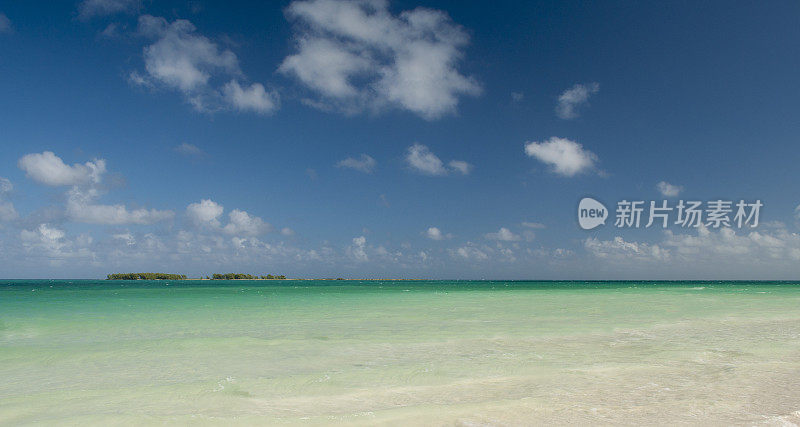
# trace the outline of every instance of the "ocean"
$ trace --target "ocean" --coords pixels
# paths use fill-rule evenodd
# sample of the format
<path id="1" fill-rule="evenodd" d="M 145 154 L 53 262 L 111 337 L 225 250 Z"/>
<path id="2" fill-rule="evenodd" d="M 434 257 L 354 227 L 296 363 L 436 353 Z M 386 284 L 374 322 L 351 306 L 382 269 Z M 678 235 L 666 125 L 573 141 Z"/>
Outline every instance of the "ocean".
<path id="1" fill-rule="evenodd" d="M 637 282 L 379 281 L 136 281 L 75 280 L 0 280 L 0 425 L 470 425 L 558 425 L 577 424 L 792 425 L 800 422 L 800 282 Z"/>

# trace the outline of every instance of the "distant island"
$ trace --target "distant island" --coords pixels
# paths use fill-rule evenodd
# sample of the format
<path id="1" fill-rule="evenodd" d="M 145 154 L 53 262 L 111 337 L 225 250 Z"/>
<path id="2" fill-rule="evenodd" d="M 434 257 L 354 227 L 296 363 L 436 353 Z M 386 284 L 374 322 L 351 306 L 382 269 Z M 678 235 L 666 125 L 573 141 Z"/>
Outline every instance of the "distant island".
<path id="1" fill-rule="evenodd" d="M 187 278 L 187 275 L 166 273 L 113 273 L 107 275 L 107 280 L 193 280 Z M 207 276 L 199 280 L 286 280 L 286 275 L 274 275 L 270 274 L 264 275 L 255 275 L 239 273 L 227 273 L 223 274 L 215 273 L 211 277 Z"/>

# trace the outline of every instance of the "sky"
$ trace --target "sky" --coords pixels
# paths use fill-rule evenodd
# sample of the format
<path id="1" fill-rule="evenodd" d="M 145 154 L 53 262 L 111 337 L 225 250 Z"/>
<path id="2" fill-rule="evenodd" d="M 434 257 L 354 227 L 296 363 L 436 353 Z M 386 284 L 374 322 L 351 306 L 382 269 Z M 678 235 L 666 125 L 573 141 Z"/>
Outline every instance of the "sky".
<path id="1" fill-rule="evenodd" d="M 270 273 L 298 277 L 494 279 L 797 279 L 800 274 L 800 190 L 797 101 L 800 90 L 800 4 L 795 1 L 753 2 L 466 2 L 452 1 L 308 0 L 257 2 L 86 0 L 45 2 L 0 1 L 0 278 L 94 278 L 113 272 L 164 271 L 197 277 L 217 272 Z M 675 210 L 680 201 L 732 201 L 731 221 L 738 201 L 761 202 L 758 224 L 676 224 L 676 209 L 665 226 L 646 227 L 648 208 L 640 228 L 614 225 L 620 201 L 665 202 Z M 609 211 L 606 223 L 586 231 L 579 226 L 577 204 L 589 196 Z"/>

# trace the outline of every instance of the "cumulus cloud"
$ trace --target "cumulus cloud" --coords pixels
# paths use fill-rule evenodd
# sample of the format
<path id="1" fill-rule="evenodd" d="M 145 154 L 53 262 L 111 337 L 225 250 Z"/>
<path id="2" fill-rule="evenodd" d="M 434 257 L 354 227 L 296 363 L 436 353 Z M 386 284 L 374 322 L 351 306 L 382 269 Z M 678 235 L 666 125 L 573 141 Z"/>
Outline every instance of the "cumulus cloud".
<path id="1" fill-rule="evenodd" d="M 223 94 L 230 105 L 241 111 L 249 111 L 261 114 L 269 114 L 278 108 L 278 96 L 276 92 L 267 92 L 262 84 L 258 83 L 254 83 L 245 88 L 241 87 L 238 81 L 232 80 L 223 87 Z"/>
<path id="2" fill-rule="evenodd" d="M 1 13 L 0 14 L 0 33 L 9 33 L 13 32 L 13 27 L 10 20 L 9 19 L 5 14 Z"/>
<path id="3" fill-rule="evenodd" d="M 223 226 L 220 220 L 223 214 L 224 210 L 223 206 L 209 199 L 204 199 L 199 202 L 188 204 L 186 211 L 186 215 L 193 224 L 198 227 L 222 232 L 234 236 L 256 236 L 267 232 L 271 230 L 271 226 L 260 218 L 238 209 L 234 209 L 228 214 L 229 222 Z"/>
<path id="4" fill-rule="evenodd" d="M 430 151 L 429 148 L 421 144 L 417 143 L 408 148 L 406 158 L 407 163 L 415 170 L 421 173 L 429 175 L 445 175 L 447 172 L 440 158 Z"/>
<path id="5" fill-rule="evenodd" d="M 487 239 L 509 242 L 521 240 L 520 236 L 515 234 L 505 227 L 501 227 L 497 232 L 484 234 Z"/>
<path id="6" fill-rule="evenodd" d="M 168 85 L 186 92 L 190 92 L 206 85 L 214 72 L 221 71 L 232 74 L 240 74 L 237 56 L 229 50 L 223 50 L 204 36 L 196 33 L 196 27 L 188 20 L 177 20 L 170 23 L 164 18 L 146 15 L 139 17 L 139 33 L 155 39 L 154 43 L 144 48 L 145 69 L 150 76 Z"/>
<path id="7" fill-rule="evenodd" d="M 77 236 L 74 240 L 67 239 L 65 231 L 46 223 L 42 223 L 32 230 L 24 229 L 20 231 L 19 237 L 25 252 L 24 262 L 32 262 L 39 267 L 44 267 L 39 260 L 43 259 L 49 261 L 50 265 L 61 266 L 66 259 L 79 259 L 92 260 L 95 255 L 91 248 L 94 241 L 92 237 L 84 234 Z"/>
<path id="8" fill-rule="evenodd" d="M 584 240 L 584 245 L 585 249 L 595 256 L 601 258 L 610 258 L 618 260 L 622 259 L 657 260 L 662 260 L 670 258 L 670 252 L 657 245 L 645 243 L 631 242 L 625 241 L 621 236 L 617 236 L 612 240 L 601 240 L 595 237 L 591 237 Z"/>
<path id="9" fill-rule="evenodd" d="M 359 158 L 349 157 L 337 163 L 336 166 L 340 168 L 348 168 L 356 170 L 361 172 L 368 173 L 372 173 L 377 165 L 377 161 L 369 155 L 365 154 L 361 154 Z"/>
<path id="10" fill-rule="evenodd" d="M 124 232 L 126 233 L 121 233 L 113 234 L 112 237 L 114 239 L 124 241 L 128 246 L 132 246 L 136 244 L 136 240 L 134 236 L 129 232 Z"/>
<path id="11" fill-rule="evenodd" d="M 425 233 L 426 237 L 432 240 L 439 241 L 446 239 L 452 238 L 452 235 L 448 233 L 448 234 L 443 233 L 438 227 L 429 227 Z"/>
<path id="12" fill-rule="evenodd" d="M 253 216 L 242 210 L 235 209 L 229 213 L 229 223 L 222 228 L 224 232 L 231 235 L 242 236 L 256 236 L 264 233 L 270 230 L 270 225 L 262 220 L 260 217 Z"/>
<path id="13" fill-rule="evenodd" d="M 577 84 L 565 91 L 559 96 L 555 111 L 558 117 L 565 119 L 571 119 L 579 117 L 579 108 L 587 104 L 591 95 L 596 94 L 599 90 L 599 83 L 590 83 L 588 84 Z"/>
<path id="14" fill-rule="evenodd" d="M 569 177 L 585 172 L 594 168 L 597 157 L 594 153 L 584 149 L 582 145 L 578 143 L 565 138 L 551 137 L 547 141 L 541 142 L 529 142 L 525 144 L 525 152 L 529 157 L 533 157 L 546 164 L 550 165 L 555 173 Z"/>
<path id="15" fill-rule="evenodd" d="M 683 188 L 682 186 L 675 185 L 662 181 L 657 184 L 658 191 L 664 196 L 667 197 L 676 197 L 682 192 Z"/>
<path id="16" fill-rule="evenodd" d="M 18 163 L 18 167 L 26 172 L 26 176 L 40 183 L 51 186 L 67 186 L 80 185 L 94 183 L 98 183 L 102 175 L 106 170 L 106 163 L 104 159 L 99 159 L 81 164 L 74 164 L 70 166 L 64 163 L 62 159 L 49 151 L 44 152 L 28 154 L 19 159 Z"/>
<path id="17" fill-rule="evenodd" d="M 84 0 L 78 5 L 79 18 L 84 20 L 96 17 L 107 16 L 122 13 L 129 13 L 138 11 L 141 7 L 141 0 Z"/>
<path id="18" fill-rule="evenodd" d="M 480 248 L 476 247 L 473 243 L 469 242 L 465 245 L 449 251 L 451 256 L 454 258 L 467 260 L 480 261 L 488 260 L 489 256 L 487 253 L 487 248 Z"/>
<path id="19" fill-rule="evenodd" d="M 715 231 L 701 225 L 696 231 L 688 233 L 676 233 L 671 230 L 666 230 L 661 241 L 655 243 L 628 241 L 619 236 L 609 240 L 601 240 L 597 238 L 587 238 L 584 242 L 585 249 L 594 256 L 608 261 L 612 261 L 625 268 L 633 268 L 639 265 L 662 266 L 668 271 L 675 271 L 674 267 L 680 267 L 680 273 L 699 272 L 703 275 L 713 274 L 718 277 L 722 271 L 757 272 L 762 275 L 768 272 L 772 278 L 777 271 L 793 271 L 786 266 L 794 266 L 800 259 L 800 235 L 790 232 L 782 225 L 770 230 L 740 232 L 730 228 L 721 228 Z M 716 267 L 709 270 L 708 266 Z"/>
<path id="20" fill-rule="evenodd" d="M 704 260 L 725 259 L 729 262 L 741 262 L 745 260 L 751 263 L 765 262 L 779 260 L 800 260 L 800 235 L 792 233 L 781 227 L 772 232 L 760 231 L 752 231 L 740 234 L 730 228 L 721 228 L 715 232 L 703 226 L 697 229 L 696 234 L 684 234 L 674 233 L 670 230 L 665 231 L 665 237 L 661 244 L 672 249 L 682 259 L 696 261 Z"/>
<path id="21" fill-rule="evenodd" d="M 352 245 L 347 248 L 347 252 L 350 257 L 356 261 L 365 262 L 369 260 L 369 258 L 366 252 L 366 239 L 363 235 L 352 239 Z"/>
<path id="22" fill-rule="evenodd" d="M 256 83 L 243 87 L 236 78 L 244 77 L 240 69 L 237 56 L 230 50 L 221 48 L 208 38 L 198 33 L 195 26 L 188 20 L 177 19 L 171 23 L 164 18 L 145 15 L 139 18 L 138 33 L 155 41 L 143 49 L 145 75 L 133 71 L 128 78 L 135 84 L 153 87 L 157 84 L 181 92 L 189 103 L 199 111 L 210 112 L 225 108 L 267 114 L 278 108 L 278 93 L 266 91 L 263 85 Z M 222 86 L 221 79 L 235 77 Z"/>
<path id="23" fill-rule="evenodd" d="M 220 227 L 220 223 L 219 219 L 223 213 L 224 209 L 223 206 L 209 199 L 204 199 L 199 202 L 190 204 L 187 206 L 186 213 L 192 223 L 197 226 L 203 226 Z"/>
<path id="24" fill-rule="evenodd" d="M 40 224 L 39 227 L 34 230 L 22 230 L 20 233 L 21 240 L 29 247 L 38 246 L 42 247 L 52 253 L 58 252 L 65 244 L 63 241 L 65 234 L 63 230 L 53 227 L 47 224 Z"/>
<path id="25" fill-rule="evenodd" d="M 102 195 L 99 186 L 106 171 L 106 160 L 98 159 L 81 164 L 66 165 L 63 160 L 52 152 L 46 152 L 28 154 L 19 159 L 18 165 L 26 174 L 30 178 L 42 184 L 53 186 L 71 186 L 67 193 L 66 213 L 68 218 L 74 221 L 93 224 L 117 225 L 124 224 L 150 224 L 172 218 L 174 212 L 151 209 L 136 209 L 130 210 L 122 204 L 110 205 L 97 204 L 96 200 Z"/>
<path id="26" fill-rule="evenodd" d="M 113 225 L 133 224 L 146 225 L 170 219 L 175 215 L 172 211 L 151 209 L 129 209 L 123 204 L 108 205 L 98 204 L 94 202 L 99 196 L 99 192 L 95 189 L 84 190 L 79 187 L 75 187 L 69 191 L 66 207 L 67 216 L 73 221 L 92 224 Z"/>
<path id="27" fill-rule="evenodd" d="M 461 73 L 457 68 L 469 39 L 465 30 L 453 22 L 447 14 L 441 11 L 423 8 L 405 11 L 395 16 L 390 12 L 387 0 L 309 0 L 292 2 L 286 9 L 286 16 L 296 23 L 296 52 L 285 59 L 279 68 L 279 72 L 293 77 L 320 97 L 313 104 L 339 109 L 350 113 L 367 109 L 375 110 L 388 106 L 408 110 L 428 120 L 432 120 L 455 112 L 461 95 L 480 95 L 480 85 L 472 78 Z"/>
<path id="28" fill-rule="evenodd" d="M 448 163 L 448 167 L 445 167 L 443 161 L 426 146 L 418 143 L 415 143 L 407 149 L 406 156 L 406 161 L 413 170 L 426 175 L 437 176 L 446 175 L 452 171 L 458 172 L 466 175 L 471 171 L 472 167 L 469 163 L 458 160 L 453 160 Z"/>

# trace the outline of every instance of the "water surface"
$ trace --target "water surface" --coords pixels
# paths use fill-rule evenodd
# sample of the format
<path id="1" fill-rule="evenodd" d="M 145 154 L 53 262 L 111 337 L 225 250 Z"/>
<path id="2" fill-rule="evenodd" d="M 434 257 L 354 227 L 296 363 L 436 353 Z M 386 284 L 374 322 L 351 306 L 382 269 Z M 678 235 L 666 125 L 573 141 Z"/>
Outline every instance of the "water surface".
<path id="1" fill-rule="evenodd" d="M 294 424 L 490 425 L 523 424 L 783 424 L 800 422 L 800 283 L 789 282 L 544 282 L 355 281 L 56 281 L 0 281 L 0 424 L 207 424 L 211 425 Z"/>

